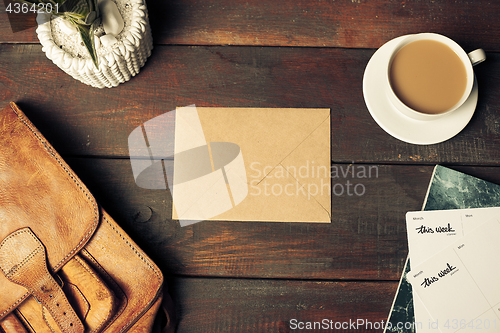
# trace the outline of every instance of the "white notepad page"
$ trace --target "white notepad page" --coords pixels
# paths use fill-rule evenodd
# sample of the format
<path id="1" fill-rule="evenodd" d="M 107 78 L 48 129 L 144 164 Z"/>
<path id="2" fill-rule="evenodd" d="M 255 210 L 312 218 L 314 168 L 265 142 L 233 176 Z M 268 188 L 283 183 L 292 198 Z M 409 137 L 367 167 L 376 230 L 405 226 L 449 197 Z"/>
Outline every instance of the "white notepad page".
<path id="1" fill-rule="evenodd" d="M 486 208 L 464 209 L 437 211 L 422 211 L 408 212 L 406 216 L 411 267 L 416 267 L 432 257 L 438 252 L 453 244 L 454 242 L 489 220 L 500 215 L 500 208 L 497 207 L 493 208 Z M 414 291 L 414 308 L 416 327 L 417 333 L 435 333 L 440 332 L 439 324 L 434 321 L 419 297 Z"/>
<path id="2" fill-rule="evenodd" d="M 434 325 L 428 329 L 445 333 L 452 332 L 500 332 L 500 267 L 498 258 L 500 257 L 500 218 L 495 218 L 488 222 L 482 223 L 476 228 L 457 240 L 450 246 L 419 265 L 412 265 L 413 269 L 408 274 L 408 279 L 412 285 L 413 289 L 427 309 Z"/>

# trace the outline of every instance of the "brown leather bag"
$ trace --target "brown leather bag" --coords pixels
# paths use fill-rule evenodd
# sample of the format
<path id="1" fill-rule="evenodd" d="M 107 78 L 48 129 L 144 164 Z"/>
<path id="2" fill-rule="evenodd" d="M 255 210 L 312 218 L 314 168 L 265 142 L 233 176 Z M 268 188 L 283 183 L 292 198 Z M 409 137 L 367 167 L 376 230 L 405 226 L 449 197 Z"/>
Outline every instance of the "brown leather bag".
<path id="1" fill-rule="evenodd" d="M 151 332 L 156 315 L 161 306 L 163 294 L 163 277 L 161 271 L 103 209 L 98 204 L 85 186 L 42 135 L 15 104 L 11 103 L 0 114 L 0 332 Z"/>

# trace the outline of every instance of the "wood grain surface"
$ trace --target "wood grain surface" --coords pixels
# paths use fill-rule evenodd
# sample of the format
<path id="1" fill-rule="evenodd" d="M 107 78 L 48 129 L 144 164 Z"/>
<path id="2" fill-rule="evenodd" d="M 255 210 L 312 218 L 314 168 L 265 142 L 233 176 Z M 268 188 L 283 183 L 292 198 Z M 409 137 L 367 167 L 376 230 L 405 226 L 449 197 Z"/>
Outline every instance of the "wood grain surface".
<path id="1" fill-rule="evenodd" d="M 500 36 L 496 33 L 500 28 L 500 22 L 497 15 L 500 9 L 500 3 L 496 1 L 484 0 L 450 2 L 430 0 L 400 1 L 382 0 L 377 1 L 361 0 L 322 0 L 304 1 L 287 0 L 271 2 L 231 0 L 211 1 L 197 0 L 148 0 L 147 4 L 155 43 L 174 45 L 241 45 L 264 46 L 294 46 L 360 48 L 377 48 L 387 41 L 401 35 L 422 32 L 437 32 L 446 35 L 460 43 L 465 49 L 481 47 L 490 51 L 500 51 Z M 4 9 L 0 7 L 0 43 L 38 43 L 34 29 L 13 33 Z"/>
<path id="2" fill-rule="evenodd" d="M 129 233 L 136 236 L 136 241 L 161 263 L 169 273 L 177 275 L 259 278 L 326 279 L 352 279 L 397 280 L 403 267 L 407 252 L 404 209 L 419 210 L 433 169 L 429 166 L 415 168 L 404 166 L 378 166 L 378 176 L 370 179 L 334 179 L 333 182 L 342 184 L 349 180 L 364 187 L 364 194 L 360 196 L 354 194 L 332 195 L 332 224 L 309 223 L 204 221 L 189 227 L 180 227 L 179 223 L 171 218 L 172 200 L 168 190 L 148 190 L 139 188 L 134 182 L 129 159 L 118 159 L 70 158 L 68 162 L 107 211 L 118 220 Z"/>
<path id="3" fill-rule="evenodd" d="M 187 276 L 343 280 L 398 280 L 407 256 L 405 217 L 407 211 L 421 209 L 434 166 L 396 165 L 371 165 L 377 168 L 378 176 L 373 172 L 371 178 L 332 178 L 332 184 L 344 184 L 348 180 L 353 184 L 361 184 L 365 190 L 362 195 L 344 193 L 340 195 L 332 194 L 332 224 L 280 222 L 252 222 L 206 221 L 187 227 L 180 227 L 179 222 L 171 219 L 172 201 L 169 190 L 148 190 L 140 188 L 135 184 L 129 159 L 79 158 L 68 158 L 67 161 L 102 205 L 134 238 L 169 274 Z M 496 167 L 455 167 L 454 169 L 500 184 L 500 176 Z M 344 169 L 350 165 L 332 165 Z"/>
<path id="4" fill-rule="evenodd" d="M 451 140 L 439 144 L 423 146 L 404 143 L 387 134 L 375 122 L 368 111 L 363 98 L 362 87 L 364 68 L 373 54 L 372 50 L 320 48 L 157 46 L 140 74 L 132 80 L 113 89 L 92 89 L 73 79 L 56 67 L 45 57 L 39 45 L 24 45 L 0 44 L 0 100 L 4 106 L 10 101 L 17 101 L 63 155 L 128 157 L 127 138 L 131 131 L 146 120 L 184 105 L 240 107 L 292 107 L 331 108 L 332 160 L 339 163 L 439 163 L 477 165 L 497 165 L 500 157 L 500 122 L 498 102 L 500 98 L 500 59 L 498 53 L 488 53 L 486 62 L 477 66 L 476 74 L 478 82 L 480 99 L 472 120 L 463 131 Z"/>
<path id="5" fill-rule="evenodd" d="M 386 321 L 386 314 L 389 310 L 397 284 L 393 282 L 372 283 L 366 282 L 295 281 L 242 279 L 215 279 L 179 277 L 168 281 L 172 291 L 172 298 L 182 305 L 177 308 L 179 317 L 183 318 L 178 327 L 178 332 L 222 332 L 226 333 L 241 332 L 277 332 L 281 333 L 302 332 L 381 332 L 380 324 Z M 307 323 L 313 327 L 317 321 L 316 329 L 301 330 L 297 327 L 306 327 Z"/>

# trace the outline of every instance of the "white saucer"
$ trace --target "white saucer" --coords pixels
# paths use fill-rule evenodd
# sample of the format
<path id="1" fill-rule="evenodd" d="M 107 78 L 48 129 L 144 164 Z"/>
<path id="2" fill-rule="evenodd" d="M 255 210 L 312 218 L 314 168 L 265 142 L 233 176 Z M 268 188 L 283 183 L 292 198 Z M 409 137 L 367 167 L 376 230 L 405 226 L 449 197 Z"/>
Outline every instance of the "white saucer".
<path id="1" fill-rule="evenodd" d="M 364 72 L 363 83 L 363 93 L 366 105 L 370 113 L 379 126 L 389 134 L 398 139 L 408 143 L 425 145 L 438 143 L 450 139 L 461 131 L 468 123 L 472 117 L 477 104 L 478 94 L 477 82 L 475 78 L 472 91 L 469 97 L 460 108 L 449 114 L 430 121 L 415 120 L 403 114 L 397 110 L 389 100 L 383 88 L 382 79 L 386 72 L 391 51 L 392 51 L 399 41 L 408 36 L 401 36 L 386 43 L 375 52 L 369 61 Z"/>

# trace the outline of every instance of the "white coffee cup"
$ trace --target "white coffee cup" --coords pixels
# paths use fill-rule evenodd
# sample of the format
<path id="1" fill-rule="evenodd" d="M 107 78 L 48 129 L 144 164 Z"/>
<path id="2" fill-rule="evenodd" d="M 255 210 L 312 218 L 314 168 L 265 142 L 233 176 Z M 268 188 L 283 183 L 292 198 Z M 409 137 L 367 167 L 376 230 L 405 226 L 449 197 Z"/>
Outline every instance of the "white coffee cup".
<path id="1" fill-rule="evenodd" d="M 411 35 L 405 38 L 395 47 L 390 56 L 386 72 L 384 83 L 388 98 L 397 110 L 409 117 L 419 120 L 432 120 L 441 117 L 458 109 L 468 98 L 473 88 L 474 80 L 473 66 L 482 62 L 486 59 L 485 53 L 482 49 L 478 49 L 467 54 L 455 41 L 445 36 L 433 33 L 421 33 L 419 34 Z M 390 77 L 390 70 L 395 56 L 401 48 L 411 43 L 420 40 L 431 40 L 443 43 L 453 50 L 461 60 L 466 70 L 466 89 L 458 102 L 452 107 L 440 113 L 434 114 L 426 113 L 413 109 L 402 102 L 398 97 L 391 86 Z"/>

